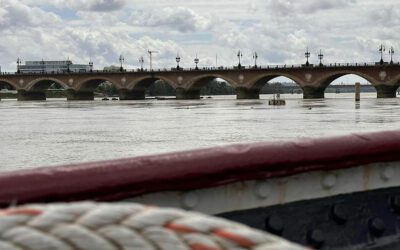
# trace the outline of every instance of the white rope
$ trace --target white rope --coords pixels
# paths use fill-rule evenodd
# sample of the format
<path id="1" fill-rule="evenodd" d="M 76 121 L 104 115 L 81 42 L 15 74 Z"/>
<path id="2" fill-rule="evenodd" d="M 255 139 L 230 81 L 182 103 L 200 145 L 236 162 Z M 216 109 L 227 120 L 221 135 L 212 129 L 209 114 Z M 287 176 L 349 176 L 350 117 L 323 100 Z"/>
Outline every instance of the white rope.
<path id="1" fill-rule="evenodd" d="M 129 203 L 107 204 L 88 203 L 69 203 L 45 205 L 31 205 L 0 211 L 0 249 L 11 250 L 137 250 L 154 250 L 159 249 L 172 250 L 220 250 L 224 249 L 285 250 L 300 250 L 304 248 L 288 242 L 275 236 L 251 229 L 246 226 L 219 218 L 215 218 L 197 213 L 173 209 L 164 209 Z"/>

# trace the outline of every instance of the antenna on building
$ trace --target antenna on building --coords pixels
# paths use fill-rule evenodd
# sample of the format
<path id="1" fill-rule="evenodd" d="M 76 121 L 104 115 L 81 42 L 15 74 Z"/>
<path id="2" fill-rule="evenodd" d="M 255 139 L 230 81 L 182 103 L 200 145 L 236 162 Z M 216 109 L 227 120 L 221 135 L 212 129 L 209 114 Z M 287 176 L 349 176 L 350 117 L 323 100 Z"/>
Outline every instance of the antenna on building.
<path id="1" fill-rule="evenodd" d="M 152 62 L 152 54 L 154 53 L 158 53 L 158 51 L 154 51 L 148 50 L 149 55 L 150 59 L 150 71 L 154 70 L 153 69 Z"/>

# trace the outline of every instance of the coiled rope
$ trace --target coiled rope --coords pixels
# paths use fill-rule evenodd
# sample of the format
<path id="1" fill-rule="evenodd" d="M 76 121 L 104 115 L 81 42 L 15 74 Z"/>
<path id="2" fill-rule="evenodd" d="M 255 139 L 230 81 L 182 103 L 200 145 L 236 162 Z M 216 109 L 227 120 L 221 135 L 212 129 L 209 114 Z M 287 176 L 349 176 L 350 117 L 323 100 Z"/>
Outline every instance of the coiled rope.
<path id="1" fill-rule="evenodd" d="M 0 211 L 0 249 L 9 250 L 130 250 L 138 249 L 149 250 L 161 249 L 170 250 L 213 250 L 232 249 L 236 250 L 243 249 L 266 250 L 298 250 L 305 249 L 279 238 L 224 219 L 212 217 L 193 212 L 187 212 L 176 209 L 165 209 L 129 203 L 105 204 L 100 203 L 84 202 L 84 203 L 40 205 L 29 205 Z"/>

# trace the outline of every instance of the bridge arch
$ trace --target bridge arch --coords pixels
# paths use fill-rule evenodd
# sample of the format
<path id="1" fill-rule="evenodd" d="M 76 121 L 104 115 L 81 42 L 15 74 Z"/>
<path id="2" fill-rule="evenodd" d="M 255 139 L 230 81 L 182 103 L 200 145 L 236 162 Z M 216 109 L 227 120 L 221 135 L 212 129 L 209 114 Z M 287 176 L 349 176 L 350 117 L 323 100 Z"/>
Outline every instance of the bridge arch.
<path id="1" fill-rule="evenodd" d="M 10 86 L 14 89 L 17 90 L 18 88 L 17 84 L 11 81 L 4 79 L 0 78 L 0 88 L 2 85 L 2 83 L 4 83 Z"/>
<path id="2" fill-rule="evenodd" d="M 270 73 L 262 74 L 250 80 L 248 84 L 250 88 L 254 89 L 258 89 L 261 90 L 264 86 L 265 85 L 272 80 L 279 77 L 284 77 L 289 79 L 296 83 L 296 84 L 302 86 L 300 85 L 304 82 L 301 79 L 293 75 L 287 73 L 281 72 L 278 72 L 274 73 Z"/>
<path id="3" fill-rule="evenodd" d="M 138 79 L 136 79 L 128 84 L 126 88 L 129 90 L 140 90 L 147 89 L 153 84 L 157 81 L 159 80 L 163 81 L 175 89 L 179 86 L 176 83 L 165 77 L 157 76 L 146 76 Z"/>
<path id="4" fill-rule="evenodd" d="M 121 82 L 119 82 L 114 79 L 112 79 L 108 77 L 99 76 L 95 76 L 93 77 L 86 78 L 84 79 L 79 81 L 76 85 L 75 89 L 78 91 L 93 91 L 101 84 L 105 82 L 109 82 L 110 83 L 119 89 L 124 87 L 122 84 L 123 80 L 122 82 L 123 77 L 121 80 Z"/>
<path id="5" fill-rule="evenodd" d="M 207 74 L 199 76 L 193 78 L 188 81 L 186 85 L 187 89 L 194 89 L 198 90 L 205 86 L 206 84 L 215 79 L 221 79 L 225 81 L 234 88 L 236 88 L 240 86 L 240 84 L 236 81 L 229 77 L 219 74 Z"/>
<path id="6" fill-rule="evenodd" d="M 54 83 L 55 83 L 59 84 L 62 88 L 67 89 L 70 87 L 64 82 L 56 78 L 50 78 L 44 77 L 46 78 L 38 78 L 28 83 L 25 89 L 27 91 L 45 91 Z"/>
<path id="7" fill-rule="evenodd" d="M 377 80 L 371 76 L 360 72 L 349 70 L 341 70 L 343 71 L 339 71 L 328 74 L 326 74 L 316 80 L 315 82 L 319 83 L 322 87 L 326 88 L 327 87 L 333 82 L 341 77 L 348 75 L 355 75 L 364 79 L 368 81 L 371 85 L 376 86 L 380 83 Z"/>

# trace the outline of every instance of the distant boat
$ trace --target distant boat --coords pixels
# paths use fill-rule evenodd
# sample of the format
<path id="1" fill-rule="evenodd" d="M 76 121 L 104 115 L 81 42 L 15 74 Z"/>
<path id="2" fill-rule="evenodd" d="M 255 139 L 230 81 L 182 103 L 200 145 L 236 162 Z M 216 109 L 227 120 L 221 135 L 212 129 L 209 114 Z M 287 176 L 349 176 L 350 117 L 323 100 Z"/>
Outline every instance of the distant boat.
<path id="1" fill-rule="evenodd" d="M 269 100 L 269 105 L 274 106 L 281 106 L 286 105 L 286 104 L 285 100 L 281 99 L 280 100 L 280 95 L 278 92 L 277 94 L 273 94 L 273 99 L 271 100 Z"/>

